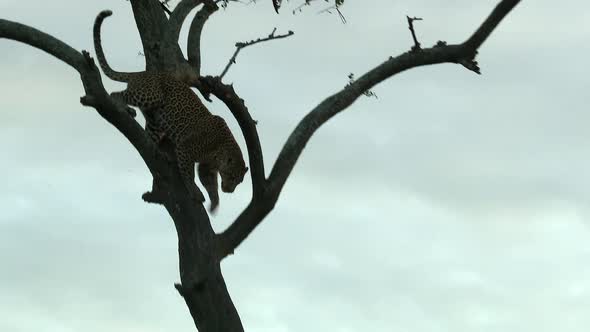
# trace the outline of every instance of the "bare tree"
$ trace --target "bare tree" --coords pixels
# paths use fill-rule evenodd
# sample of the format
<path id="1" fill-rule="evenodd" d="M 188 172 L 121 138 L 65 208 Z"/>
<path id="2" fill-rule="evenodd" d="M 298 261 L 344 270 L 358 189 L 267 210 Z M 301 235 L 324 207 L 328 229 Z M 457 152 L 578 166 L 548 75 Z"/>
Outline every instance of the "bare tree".
<path id="1" fill-rule="evenodd" d="M 415 36 L 412 22 L 418 18 L 406 17 L 415 43 L 409 51 L 386 60 L 321 102 L 302 119 L 288 138 L 268 176 L 264 169 L 263 156 L 256 126 L 243 100 L 231 85 L 223 83 L 222 78 L 242 48 L 260 42 L 288 36 L 293 33 L 277 34 L 273 31 L 268 37 L 244 43 L 238 43 L 236 52 L 221 75 L 213 76 L 201 75 L 201 52 L 200 45 L 202 29 L 208 18 L 219 9 L 218 5 L 223 0 L 181 0 L 172 12 L 156 0 L 130 0 L 136 22 L 142 41 L 147 70 L 173 70 L 183 73 L 208 101 L 211 94 L 221 100 L 236 118 L 246 142 L 252 181 L 252 198 L 238 218 L 225 230 L 217 235 L 213 230 L 205 208 L 191 200 L 176 167 L 146 135 L 145 131 L 129 114 L 127 108 L 114 101 L 104 89 L 100 74 L 88 52 L 79 52 L 57 38 L 24 24 L 0 19 L 0 37 L 23 42 L 46 52 L 76 69 L 80 76 L 86 95 L 80 98 L 82 105 L 94 107 L 103 118 L 119 130 L 137 150 L 154 178 L 153 190 L 143 196 L 146 201 L 163 205 L 173 220 L 177 231 L 179 249 L 180 283 L 175 286 L 186 302 L 198 330 L 203 332 L 224 331 L 244 331 L 239 316 L 228 292 L 220 268 L 220 262 L 234 251 L 252 232 L 274 207 L 284 186 L 305 146 L 319 127 L 335 115 L 345 109 L 377 84 L 401 72 L 415 67 L 444 63 L 457 63 L 479 74 L 479 68 L 475 58 L 478 49 L 507 14 L 518 4 L 521 0 L 501 0 L 491 13 L 464 43 L 449 45 L 441 41 L 429 48 L 423 48 Z M 190 25 L 188 37 L 188 60 L 183 56 L 178 43 L 180 29 L 190 11 L 202 4 Z"/>

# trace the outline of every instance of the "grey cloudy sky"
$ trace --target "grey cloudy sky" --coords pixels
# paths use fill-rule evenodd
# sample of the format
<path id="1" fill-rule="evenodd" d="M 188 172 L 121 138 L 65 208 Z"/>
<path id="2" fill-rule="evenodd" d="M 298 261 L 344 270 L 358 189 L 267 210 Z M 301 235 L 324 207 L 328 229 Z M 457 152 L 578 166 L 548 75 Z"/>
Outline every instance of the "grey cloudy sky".
<path id="1" fill-rule="evenodd" d="M 524 1 L 512 12 L 480 50 L 481 77 L 456 65 L 430 66 L 405 72 L 373 89 L 379 98 L 363 98 L 322 128 L 307 147 L 273 213 L 223 266 L 227 283 L 247 331 L 405 331 L 420 332 L 455 331 L 588 331 L 590 324 L 590 175 L 587 55 L 590 51 L 590 2 Z M 147 170 L 128 142 L 93 111 L 78 104 L 83 90 L 76 71 L 27 45 L 0 39 L 0 144 L 4 155 L 0 171 L 0 331 L 14 332 L 111 331 L 147 332 L 195 330 L 189 313 L 172 285 L 178 280 L 176 242 L 174 227 L 162 207 L 144 204 L 139 196 L 152 185 Z M 288 11 L 298 3 L 292 0 L 278 17 L 267 0 L 253 6 L 234 5 L 214 15 L 204 30 L 204 73 L 218 74 L 233 51 L 233 43 L 266 35 L 274 28 L 296 31 L 295 37 L 244 50 L 227 76 L 247 102 L 260 131 L 267 167 L 271 165 L 291 129 L 317 103 L 346 84 L 349 71 L 359 75 L 388 57 L 406 51 L 412 45 L 404 15 L 422 16 L 416 30 L 423 45 L 464 40 L 486 16 L 498 0 L 372 0 L 347 0 L 344 10 L 348 23 L 344 26 L 336 15 L 318 15 L 321 4 L 293 17 Z M 142 70 L 141 44 L 127 1 L 1 0 L 1 17 L 38 27 L 79 49 L 92 50 L 91 25 L 100 9 L 112 9 L 115 14 L 104 23 L 104 45 L 112 66 L 120 70 Z M 214 228 L 222 230 L 243 208 L 250 194 L 249 177 L 233 195 L 222 195 L 220 213 L 213 218 Z M 218 100 L 210 105 L 212 111 L 230 119 Z M 107 81 L 108 90 L 121 89 L 121 84 Z"/>

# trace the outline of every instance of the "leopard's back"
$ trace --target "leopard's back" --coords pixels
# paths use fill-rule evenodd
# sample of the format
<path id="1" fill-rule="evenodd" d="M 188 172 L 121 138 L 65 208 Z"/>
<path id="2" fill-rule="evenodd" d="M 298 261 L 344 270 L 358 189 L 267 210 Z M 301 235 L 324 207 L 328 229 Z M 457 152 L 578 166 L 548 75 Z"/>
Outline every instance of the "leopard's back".
<path id="1" fill-rule="evenodd" d="M 178 144 L 194 132 L 203 130 L 204 126 L 212 115 L 194 92 L 184 83 L 169 77 L 164 76 L 161 80 L 161 89 L 165 97 L 163 106 L 160 112 L 156 115 L 161 127 L 171 140 Z"/>

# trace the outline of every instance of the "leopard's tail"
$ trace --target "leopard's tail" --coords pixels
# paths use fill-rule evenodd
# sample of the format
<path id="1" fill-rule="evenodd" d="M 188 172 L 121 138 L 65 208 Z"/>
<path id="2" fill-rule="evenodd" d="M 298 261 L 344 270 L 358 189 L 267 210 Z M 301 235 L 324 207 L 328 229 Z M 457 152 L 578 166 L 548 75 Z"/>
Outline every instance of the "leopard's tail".
<path id="1" fill-rule="evenodd" d="M 97 59 L 105 75 L 112 79 L 116 81 L 124 82 L 128 82 L 132 76 L 136 75 L 138 73 L 120 72 L 116 71 L 111 68 L 107 62 L 105 56 L 101 43 L 101 38 L 100 31 L 102 23 L 104 19 L 112 14 L 112 10 L 102 10 L 97 16 L 94 23 L 93 32 L 94 45 Z"/>

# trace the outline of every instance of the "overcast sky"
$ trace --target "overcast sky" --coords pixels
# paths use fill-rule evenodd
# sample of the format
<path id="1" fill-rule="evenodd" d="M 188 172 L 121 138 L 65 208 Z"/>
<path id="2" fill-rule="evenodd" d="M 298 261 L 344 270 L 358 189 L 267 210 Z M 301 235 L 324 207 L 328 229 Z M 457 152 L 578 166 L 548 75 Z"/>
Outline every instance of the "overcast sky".
<path id="1" fill-rule="evenodd" d="M 590 52 L 590 3 L 582 1 L 525 0 L 507 17 L 480 50 L 481 77 L 454 64 L 418 68 L 396 76 L 373 89 L 379 99 L 364 97 L 319 130 L 302 155 L 273 213 L 222 266 L 229 289 L 248 332 L 345 331 L 469 332 L 474 331 L 588 331 L 590 324 L 590 146 L 587 56 Z M 148 171 L 130 144 L 92 109 L 79 105 L 83 90 L 78 74 L 65 64 L 40 51 L 12 41 L 0 40 L 0 146 L 3 154 L 0 173 L 0 331 L 13 332 L 193 331 L 193 321 L 172 283 L 178 282 L 176 237 L 173 225 L 163 208 L 141 202 L 140 195 L 152 186 Z M 279 32 L 294 30 L 295 36 L 244 50 L 226 77 L 242 95 L 257 121 L 268 169 L 291 130 L 312 107 L 347 84 L 347 73 L 359 74 L 412 47 L 405 14 L 425 18 L 415 24 L 420 42 L 428 47 L 441 39 L 451 43 L 464 41 L 499 0 L 347 0 L 343 9 L 348 24 L 343 25 L 337 15 L 317 14 L 325 6 L 322 2 L 293 17 L 290 12 L 299 2 L 286 3 L 280 15 L 275 15 L 269 0 L 248 7 L 237 3 L 214 15 L 204 30 L 203 73 L 219 74 L 234 50 L 234 43 L 267 35 L 276 26 Z M 92 50 L 91 29 L 95 14 L 107 7 L 115 12 L 103 26 L 103 44 L 112 66 L 121 71 L 141 70 L 144 65 L 139 38 L 128 1 L 0 0 L 1 17 L 37 27 L 80 50 Z M 220 213 L 212 219 L 216 230 L 223 230 L 250 200 L 249 176 L 233 195 L 221 195 Z M 229 112 L 217 101 L 208 106 L 228 120 L 243 147 L 243 140 Z M 124 87 L 105 78 L 110 92 Z"/>

